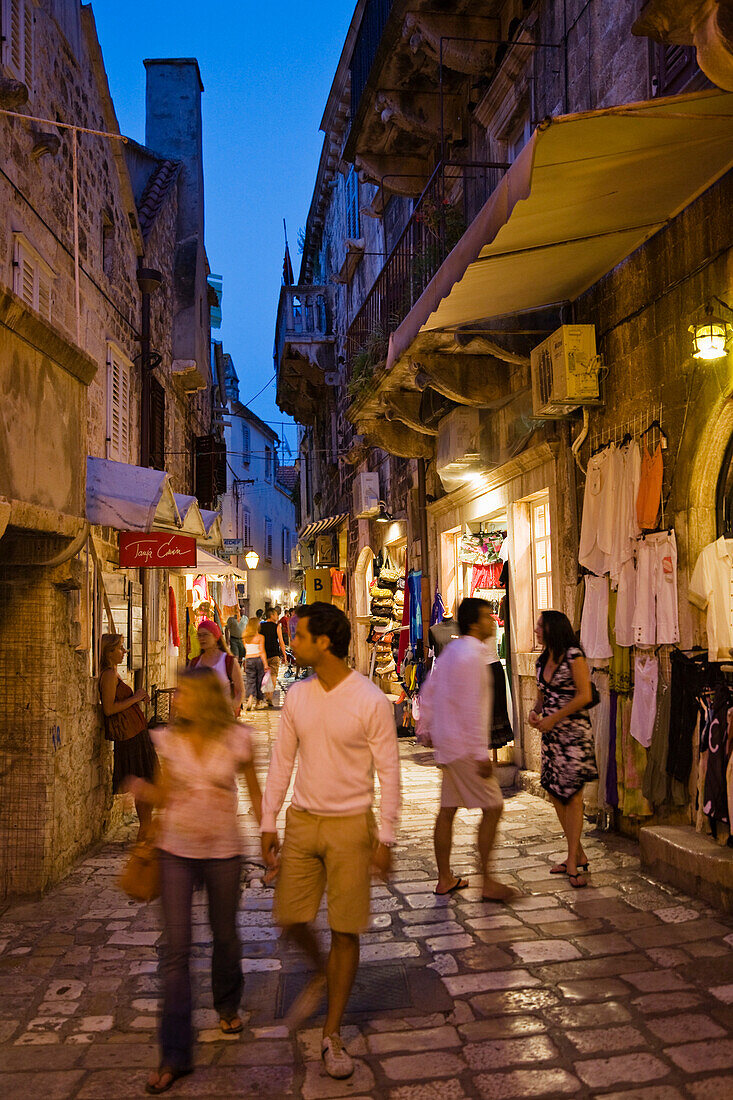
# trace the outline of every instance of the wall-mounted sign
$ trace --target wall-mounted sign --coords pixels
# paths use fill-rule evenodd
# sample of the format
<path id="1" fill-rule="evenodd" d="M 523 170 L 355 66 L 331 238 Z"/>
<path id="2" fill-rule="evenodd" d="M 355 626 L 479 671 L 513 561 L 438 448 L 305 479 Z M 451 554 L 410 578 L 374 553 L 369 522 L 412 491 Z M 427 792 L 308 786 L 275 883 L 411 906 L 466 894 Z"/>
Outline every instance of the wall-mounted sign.
<path id="1" fill-rule="evenodd" d="M 329 569 L 306 569 L 305 574 L 306 592 L 307 603 L 318 601 L 332 603 L 332 587 L 331 574 Z"/>
<path id="2" fill-rule="evenodd" d="M 195 566 L 197 560 L 196 539 L 191 536 L 154 532 L 143 534 L 136 532 L 120 532 L 120 567 L 167 568 Z"/>

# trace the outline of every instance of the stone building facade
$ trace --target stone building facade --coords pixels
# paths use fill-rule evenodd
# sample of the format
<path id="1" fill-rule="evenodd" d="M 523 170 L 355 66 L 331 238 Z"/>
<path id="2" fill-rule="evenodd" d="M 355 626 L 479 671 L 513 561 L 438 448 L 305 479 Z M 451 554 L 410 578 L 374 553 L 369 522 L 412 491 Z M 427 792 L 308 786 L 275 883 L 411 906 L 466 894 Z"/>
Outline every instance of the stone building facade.
<path id="1" fill-rule="evenodd" d="M 123 676 L 148 689 L 168 683 L 174 665 L 168 644 L 168 575 L 162 570 L 119 570 L 118 523 L 102 526 L 88 520 L 87 459 L 112 460 L 116 469 L 133 469 L 140 463 L 141 327 L 140 267 L 160 272 L 161 285 L 151 302 L 150 344 L 155 353 L 152 465 L 169 473 L 167 493 L 194 494 L 194 439 L 212 434 L 212 381 L 209 363 L 209 293 L 203 237 L 200 78 L 195 60 L 148 61 L 147 138 L 152 148 L 121 141 L 91 8 L 72 0 L 19 0 L 22 29 L 4 26 L 0 78 L 0 108 L 28 117 L 0 114 L 0 143 L 5 153 L 0 179 L 0 373 L 4 398 L 0 422 L 0 676 L 4 699 L 0 728 L 0 897 L 43 889 L 101 835 L 111 816 L 111 745 L 104 740 L 96 683 L 99 638 L 110 625 L 105 602 L 119 625 L 133 603 L 143 619 L 131 617 L 137 661 Z M 178 134 L 169 109 L 172 94 L 179 100 Z"/>
<path id="2" fill-rule="evenodd" d="M 357 5 L 323 124 L 340 122 L 324 158 L 329 171 L 341 170 L 331 194 L 345 188 L 352 164 L 359 171 L 361 211 L 382 226 L 382 248 L 391 212 L 408 205 L 408 221 L 374 274 L 359 311 L 334 310 L 345 330 L 331 398 L 355 433 L 342 429 L 352 451 L 369 446 L 426 466 L 426 498 L 407 506 L 410 538 L 419 538 L 421 507 L 428 512 L 427 577 L 451 607 L 471 589 L 471 570 L 459 557 L 462 537 L 506 530 L 511 582 L 508 598 L 509 664 L 515 743 L 506 756 L 531 773 L 540 770 L 540 737 L 525 721 L 535 695 L 534 618 L 549 603 L 577 622 L 578 546 L 587 461 L 592 450 L 627 434 L 663 444 L 661 434 L 641 435 L 658 416 L 668 439 L 660 524 L 675 528 L 678 550 L 677 577 L 682 647 L 704 641 L 703 620 L 686 598 L 689 577 L 700 550 L 724 531 L 730 479 L 729 359 L 712 364 L 693 358 L 690 329 L 709 303 L 731 320 L 729 99 L 711 81 L 697 36 L 664 32 L 664 2 L 624 6 L 554 0 L 448 4 L 368 1 Z M 592 324 L 601 366 L 600 399 L 590 408 L 550 416 L 533 401 L 531 353 L 546 336 L 568 324 Z M 305 273 L 317 270 L 328 222 L 314 198 L 306 234 Z M 689 811 L 660 803 L 641 819 L 689 819 Z M 296 339 L 281 361 L 281 391 L 297 371 Z M 615 820 L 632 833 L 641 817 L 625 815 L 622 803 Z M 318 420 L 305 448 L 323 449 Z M 601 160 L 608 167 L 607 185 L 590 177 Z M 658 657 L 668 673 L 669 647 L 662 646 Z"/>

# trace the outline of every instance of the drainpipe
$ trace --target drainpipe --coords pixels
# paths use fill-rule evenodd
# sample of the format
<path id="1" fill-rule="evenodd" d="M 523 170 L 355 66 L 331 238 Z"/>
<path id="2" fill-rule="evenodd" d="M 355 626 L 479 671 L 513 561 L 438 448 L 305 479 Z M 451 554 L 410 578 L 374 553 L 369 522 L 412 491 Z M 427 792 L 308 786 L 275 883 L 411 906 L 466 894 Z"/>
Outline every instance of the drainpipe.
<path id="1" fill-rule="evenodd" d="M 430 582 L 428 568 L 428 535 L 427 512 L 426 483 L 426 462 L 425 458 L 419 458 L 417 467 L 418 479 L 418 502 L 419 534 L 421 546 L 421 567 L 422 571 L 421 598 L 423 625 L 423 641 L 424 651 L 427 652 L 429 624 L 430 624 L 431 599 Z"/>
<path id="2" fill-rule="evenodd" d="M 140 435 L 140 465 L 147 468 L 150 464 L 150 449 L 151 375 L 152 365 L 151 361 L 150 302 L 151 296 L 162 282 L 162 274 L 154 269 L 138 268 L 137 278 L 142 297 L 141 306 L 140 358 L 141 380 Z"/>
<path id="3" fill-rule="evenodd" d="M 140 465 L 147 468 L 150 464 L 151 386 L 151 372 L 159 357 L 151 355 L 150 310 L 150 297 L 158 288 L 162 281 L 162 274 L 155 269 L 138 268 L 137 278 L 141 293 L 140 365 L 141 375 L 140 440 Z M 135 677 L 135 685 L 138 690 L 142 685 L 149 689 L 148 660 L 148 635 L 149 631 L 148 610 L 150 578 L 148 569 L 140 569 L 139 574 L 142 587 L 142 669 Z"/>

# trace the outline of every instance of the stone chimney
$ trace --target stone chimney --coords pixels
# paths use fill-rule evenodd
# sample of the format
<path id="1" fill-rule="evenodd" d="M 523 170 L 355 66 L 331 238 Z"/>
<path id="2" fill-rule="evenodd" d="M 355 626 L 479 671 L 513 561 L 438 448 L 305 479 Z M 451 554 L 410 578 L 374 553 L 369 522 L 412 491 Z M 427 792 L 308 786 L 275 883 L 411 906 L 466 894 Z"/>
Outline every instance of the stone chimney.
<path id="1" fill-rule="evenodd" d="M 210 338 L 207 267 L 204 239 L 204 194 L 201 99 L 203 86 L 197 61 L 192 58 L 146 59 L 146 146 L 158 156 L 179 162 L 181 169 L 178 179 L 178 209 L 174 272 L 173 370 L 187 376 L 193 373 L 200 377 L 199 389 L 211 379 L 209 342 Z"/>

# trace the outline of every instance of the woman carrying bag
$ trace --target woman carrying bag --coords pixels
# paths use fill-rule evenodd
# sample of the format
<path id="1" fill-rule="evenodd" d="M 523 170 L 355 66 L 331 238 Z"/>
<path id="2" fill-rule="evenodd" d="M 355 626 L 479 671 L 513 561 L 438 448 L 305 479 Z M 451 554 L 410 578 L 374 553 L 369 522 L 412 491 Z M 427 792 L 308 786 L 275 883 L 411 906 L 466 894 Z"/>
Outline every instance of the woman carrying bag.
<path id="1" fill-rule="evenodd" d="M 223 1034 L 238 1034 L 244 1027 L 238 1014 L 243 986 L 236 918 L 239 900 L 242 842 L 237 823 L 238 797 L 237 775 L 243 772 L 258 825 L 261 817 L 261 793 L 253 763 L 249 728 L 233 721 L 230 702 L 215 671 L 204 667 L 183 672 L 175 694 L 172 725 L 152 732 L 160 762 L 160 778 L 155 785 L 139 779 L 129 779 L 128 786 L 136 798 L 160 809 L 156 824 L 165 943 L 160 966 L 163 988 L 163 1003 L 159 1034 L 161 1053 L 159 1069 L 150 1076 L 145 1092 L 155 1095 L 168 1091 L 177 1079 L 193 1071 L 192 998 L 190 976 L 191 934 L 193 889 L 205 885 L 213 942 L 211 979 L 214 1004 Z"/>
<path id="2" fill-rule="evenodd" d="M 201 653 L 190 662 L 190 667 L 194 668 L 199 667 L 212 669 L 219 679 L 225 691 L 231 699 L 234 716 L 238 716 L 241 710 L 244 690 L 241 667 L 227 647 L 219 627 L 213 620 L 203 619 L 199 624 L 197 630 L 197 638 Z"/>
<path id="3" fill-rule="evenodd" d="M 548 610 L 541 613 L 535 628 L 536 637 L 543 649 L 536 663 L 537 697 L 528 721 L 542 733 L 541 765 L 541 785 L 548 791 L 567 841 L 568 853 L 565 861 L 551 868 L 551 874 L 567 874 L 571 887 L 580 888 L 587 885 L 588 862 L 581 841 L 583 821 L 583 790 L 585 783 L 597 778 L 592 730 L 588 709 L 595 701 L 587 660 L 567 617 L 558 611 Z"/>
<path id="4" fill-rule="evenodd" d="M 246 710 L 262 709 L 266 706 L 263 691 L 263 680 L 267 663 L 264 637 L 260 632 L 260 619 L 255 615 L 249 619 L 243 634 L 243 640 L 245 652 L 245 674 Z"/>
<path id="5" fill-rule="evenodd" d="M 147 721 L 139 705 L 149 702 L 149 697 L 143 689 L 136 692 L 121 679 L 116 669 L 125 656 L 124 637 L 119 634 L 104 634 L 101 640 L 99 691 L 101 701 L 106 739 L 114 742 L 113 793 L 120 793 L 127 776 L 137 776 L 150 781 L 155 775 L 156 757 L 147 726 Z M 138 841 L 144 840 L 151 823 L 151 811 L 147 804 L 136 800 L 135 805 L 139 821 Z"/>

